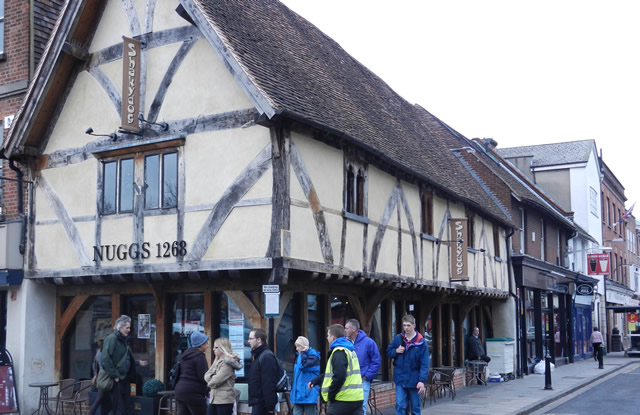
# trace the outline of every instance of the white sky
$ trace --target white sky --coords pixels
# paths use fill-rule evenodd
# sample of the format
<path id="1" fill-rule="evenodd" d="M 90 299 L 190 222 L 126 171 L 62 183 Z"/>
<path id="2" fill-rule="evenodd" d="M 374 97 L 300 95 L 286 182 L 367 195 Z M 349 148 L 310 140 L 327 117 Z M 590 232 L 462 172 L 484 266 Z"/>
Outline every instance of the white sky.
<path id="1" fill-rule="evenodd" d="M 627 207 L 640 198 L 640 180 L 637 176 L 640 152 L 640 0 L 579 1 L 559 0 L 526 1 L 516 0 L 383 0 L 281 0 L 288 6 L 335 40 L 349 53 L 384 80 L 397 92 L 410 102 L 419 104 L 467 137 L 492 137 L 503 147 L 594 139 L 606 162 L 626 189 Z"/>

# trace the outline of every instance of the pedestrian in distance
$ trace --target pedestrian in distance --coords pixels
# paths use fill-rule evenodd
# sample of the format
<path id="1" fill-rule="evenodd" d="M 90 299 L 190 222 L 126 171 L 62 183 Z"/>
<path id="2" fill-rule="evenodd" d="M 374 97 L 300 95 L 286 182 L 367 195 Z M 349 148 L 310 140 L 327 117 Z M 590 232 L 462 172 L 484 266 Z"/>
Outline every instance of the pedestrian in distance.
<path id="1" fill-rule="evenodd" d="M 594 328 L 590 338 L 590 342 L 593 348 L 596 359 L 597 358 L 599 365 L 599 369 L 604 369 L 603 356 L 603 352 L 602 345 L 604 342 L 603 336 L 596 326 Z"/>
<path id="2" fill-rule="evenodd" d="M 267 345 L 267 339 L 266 332 L 262 329 L 258 328 L 253 330 L 249 333 L 248 343 L 252 350 L 252 362 L 249 372 L 249 381 L 248 385 L 249 403 L 252 415 L 260 415 L 273 414 L 278 400 L 276 390 L 276 386 L 279 372 L 278 363 L 273 353 Z"/>
<path id="3" fill-rule="evenodd" d="M 474 327 L 472 335 L 468 340 L 468 356 L 469 360 L 482 360 L 488 363 L 492 359 L 486 354 L 483 346 L 482 341 L 479 337 L 479 327 Z"/>
<path id="4" fill-rule="evenodd" d="M 420 333 L 415 330 L 416 326 L 415 319 L 412 315 L 405 315 L 402 319 L 403 332 L 395 336 L 387 349 L 387 357 L 393 359 L 394 371 L 394 382 L 396 386 L 396 415 L 406 415 L 408 404 L 410 404 L 412 415 L 420 415 L 420 396 L 424 393 L 429 371 L 429 352 L 427 342 Z"/>
<path id="5" fill-rule="evenodd" d="M 236 396 L 234 387 L 236 378 L 235 371 L 242 368 L 243 364 L 239 355 L 232 351 L 232 347 L 228 338 L 219 338 L 214 341 L 213 351 L 215 358 L 210 368 L 205 375 L 205 380 L 210 390 L 210 394 L 209 405 L 207 411 L 207 415 L 232 415 Z"/>
<path id="6" fill-rule="evenodd" d="M 345 325 L 345 329 L 346 337 L 353 342 L 360 366 L 362 380 L 363 394 L 363 413 L 366 415 L 367 411 L 367 404 L 371 386 L 371 382 L 377 375 L 381 362 L 380 352 L 377 345 L 374 340 L 367 336 L 365 332 L 361 330 L 359 321 L 355 319 L 348 319 Z"/>
<path id="7" fill-rule="evenodd" d="M 362 415 L 363 396 L 362 381 L 358 359 L 352 342 L 345 338 L 344 326 L 335 323 L 327 328 L 327 339 L 330 346 L 330 356 L 326 366 L 325 373 L 319 375 L 308 384 L 308 389 L 321 384 L 321 395 L 324 401 L 328 403 L 326 415 Z"/>
<path id="8" fill-rule="evenodd" d="M 130 374 L 131 369 L 135 370 L 135 362 L 131 353 L 131 350 L 127 344 L 127 338 L 129 335 L 131 327 L 131 317 L 122 314 L 116 321 L 115 328 L 113 332 L 106 337 L 104 341 L 100 359 L 101 366 L 113 380 L 113 387 L 107 393 L 111 401 L 111 411 L 112 415 L 122 415 L 126 413 L 130 394 L 130 387 L 127 379 Z"/>
<path id="9" fill-rule="evenodd" d="M 315 387 L 311 389 L 308 388 L 308 383 L 320 374 L 320 353 L 311 347 L 307 338 L 303 336 L 299 336 L 295 342 L 297 357 L 294 368 L 294 376 L 290 398 L 291 403 L 294 405 L 293 410 L 294 415 L 317 415 L 317 404 L 319 393 L 319 388 Z"/>
<path id="10" fill-rule="evenodd" d="M 184 351 L 181 358 L 180 373 L 175 388 L 175 397 L 177 404 L 177 415 L 205 415 L 207 411 L 206 397 L 208 390 L 205 375 L 208 369 L 208 365 L 205 354 L 209 337 L 199 331 L 195 331 L 190 335 L 191 347 Z"/>

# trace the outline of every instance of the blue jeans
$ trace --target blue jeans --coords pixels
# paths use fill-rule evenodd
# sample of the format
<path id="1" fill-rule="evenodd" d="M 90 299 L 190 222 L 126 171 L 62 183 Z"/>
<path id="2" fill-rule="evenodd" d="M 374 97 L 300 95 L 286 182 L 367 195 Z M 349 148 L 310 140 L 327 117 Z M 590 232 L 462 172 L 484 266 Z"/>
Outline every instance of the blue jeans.
<path id="1" fill-rule="evenodd" d="M 412 415 L 421 415 L 420 402 L 420 396 L 417 388 L 406 388 L 396 385 L 396 415 L 406 415 L 407 406 L 410 401 Z"/>
<path id="2" fill-rule="evenodd" d="M 363 379 L 362 381 L 362 385 L 364 397 L 363 406 L 363 415 L 366 415 L 367 413 L 368 400 L 371 386 L 371 382 L 372 381 Z"/>

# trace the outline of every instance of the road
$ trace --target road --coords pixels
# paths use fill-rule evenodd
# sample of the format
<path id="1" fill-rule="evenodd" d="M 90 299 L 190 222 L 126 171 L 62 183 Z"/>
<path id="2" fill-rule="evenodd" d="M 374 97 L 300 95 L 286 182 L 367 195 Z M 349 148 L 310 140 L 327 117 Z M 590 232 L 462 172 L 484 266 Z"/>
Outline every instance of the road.
<path id="1" fill-rule="evenodd" d="M 580 390 L 533 413 L 532 415 L 586 415 L 595 414 L 599 415 L 611 413 L 623 415 L 640 414 L 640 364 L 635 364 L 602 379 L 585 389 Z"/>

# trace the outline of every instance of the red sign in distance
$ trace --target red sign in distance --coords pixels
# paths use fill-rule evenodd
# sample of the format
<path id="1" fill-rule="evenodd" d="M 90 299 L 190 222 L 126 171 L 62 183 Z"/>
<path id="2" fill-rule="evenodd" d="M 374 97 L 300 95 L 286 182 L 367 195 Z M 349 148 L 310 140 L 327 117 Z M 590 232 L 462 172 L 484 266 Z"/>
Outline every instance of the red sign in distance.
<path id="1" fill-rule="evenodd" d="M 609 263 L 610 255 L 607 253 L 603 254 L 587 254 L 587 264 L 588 262 L 587 273 L 589 275 L 609 275 Z"/>

